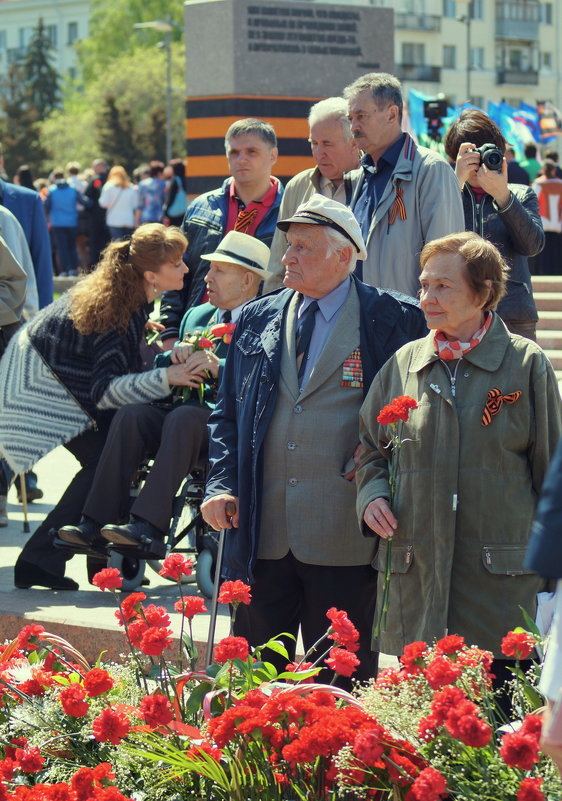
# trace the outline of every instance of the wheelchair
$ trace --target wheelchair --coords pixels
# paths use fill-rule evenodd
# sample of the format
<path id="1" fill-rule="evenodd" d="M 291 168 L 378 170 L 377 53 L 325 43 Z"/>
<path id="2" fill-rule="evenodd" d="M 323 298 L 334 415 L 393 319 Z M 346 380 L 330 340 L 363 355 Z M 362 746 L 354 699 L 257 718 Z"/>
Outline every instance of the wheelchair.
<path id="1" fill-rule="evenodd" d="M 122 546 L 112 543 L 107 544 L 105 553 L 67 544 L 54 535 L 54 546 L 69 552 L 86 555 L 88 576 L 90 582 L 98 571 L 106 567 L 115 567 L 121 572 L 123 579 L 122 589 L 127 592 L 137 589 L 144 583 L 148 583 L 144 576 L 147 566 L 157 573 L 161 570 L 163 560 L 170 552 L 181 553 L 194 558 L 195 564 L 193 575 L 183 577 L 183 583 L 195 583 L 202 594 L 210 599 L 213 594 L 215 567 L 218 549 L 218 533 L 209 529 L 203 519 L 200 508 L 204 494 L 207 471 L 205 467 L 193 471 L 186 476 L 173 502 L 173 513 L 169 529 L 164 541 L 149 540 L 136 546 Z M 131 506 L 149 472 L 151 463 L 148 459 L 139 468 L 131 486 L 130 497 Z"/>

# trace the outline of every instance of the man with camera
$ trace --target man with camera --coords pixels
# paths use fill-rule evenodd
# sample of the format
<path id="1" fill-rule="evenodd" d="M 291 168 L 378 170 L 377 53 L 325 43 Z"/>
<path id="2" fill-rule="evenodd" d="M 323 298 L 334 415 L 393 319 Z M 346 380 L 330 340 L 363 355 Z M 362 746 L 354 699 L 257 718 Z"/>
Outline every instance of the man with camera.
<path id="1" fill-rule="evenodd" d="M 444 142 L 447 156 L 454 165 L 455 173 L 461 186 L 466 230 L 475 231 L 498 247 L 510 268 L 506 296 L 499 302 L 498 313 L 511 332 L 536 340 L 536 325 L 538 317 L 533 295 L 528 260 L 542 251 L 545 240 L 536 194 L 531 188 L 520 184 L 508 184 L 507 163 L 504 157 L 507 144 L 498 126 L 483 112 L 477 109 L 466 109 L 450 127 Z"/>

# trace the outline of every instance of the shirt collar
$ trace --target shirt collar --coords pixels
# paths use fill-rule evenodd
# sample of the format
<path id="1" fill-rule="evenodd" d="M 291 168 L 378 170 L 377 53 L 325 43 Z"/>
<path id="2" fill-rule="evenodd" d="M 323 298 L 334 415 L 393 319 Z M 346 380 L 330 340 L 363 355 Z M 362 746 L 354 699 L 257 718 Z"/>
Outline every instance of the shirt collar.
<path id="1" fill-rule="evenodd" d="M 326 322 L 330 321 L 346 300 L 351 284 L 351 277 L 349 276 L 336 287 L 321 299 L 316 299 L 320 310 Z M 300 318 L 306 309 L 315 299 L 304 295 L 298 311 L 298 317 Z"/>
<path id="2" fill-rule="evenodd" d="M 404 145 L 406 134 L 403 132 L 396 142 L 390 146 L 378 160 L 376 166 L 371 156 L 366 152 L 361 159 L 361 164 L 364 169 L 371 173 L 376 174 L 382 167 L 381 160 L 393 168 L 394 168 L 397 162 Z"/>
<path id="3" fill-rule="evenodd" d="M 270 187 L 262 198 L 258 200 L 252 200 L 250 203 L 246 204 L 246 208 L 253 204 L 258 204 L 268 208 L 272 206 L 276 198 L 278 190 L 279 183 L 278 179 L 273 176 L 270 176 Z M 241 202 L 237 194 L 234 180 L 230 182 L 229 192 L 231 201 Z"/>
<path id="4" fill-rule="evenodd" d="M 246 302 L 243 303 L 231 310 L 231 322 L 236 323 L 240 315 L 242 309 Z M 218 320 L 222 321 L 223 314 L 225 310 L 217 308 L 218 316 Z"/>

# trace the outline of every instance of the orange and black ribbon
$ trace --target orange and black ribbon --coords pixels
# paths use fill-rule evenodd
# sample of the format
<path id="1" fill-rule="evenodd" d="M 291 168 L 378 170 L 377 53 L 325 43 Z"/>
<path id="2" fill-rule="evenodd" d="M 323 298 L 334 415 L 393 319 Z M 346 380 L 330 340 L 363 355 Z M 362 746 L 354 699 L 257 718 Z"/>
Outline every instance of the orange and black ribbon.
<path id="1" fill-rule="evenodd" d="M 487 399 L 482 416 L 482 425 L 487 426 L 492 422 L 492 418 L 499 413 L 504 403 L 509 404 L 513 404 L 521 397 L 522 393 L 520 390 L 506 394 L 502 394 L 500 389 L 494 388 L 487 392 Z"/>
<path id="2" fill-rule="evenodd" d="M 255 208 L 249 210 L 245 209 L 239 211 L 235 225 L 234 230 L 239 232 L 246 233 L 253 223 L 258 212 L 259 211 Z"/>
<path id="3" fill-rule="evenodd" d="M 406 207 L 403 198 L 403 191 L 401 187 L 397 185 L 395 198 L 389 213 L 389 225 L 393 224 L 398 213 L 401 220 L 406 220 L 407 218 Z"/>

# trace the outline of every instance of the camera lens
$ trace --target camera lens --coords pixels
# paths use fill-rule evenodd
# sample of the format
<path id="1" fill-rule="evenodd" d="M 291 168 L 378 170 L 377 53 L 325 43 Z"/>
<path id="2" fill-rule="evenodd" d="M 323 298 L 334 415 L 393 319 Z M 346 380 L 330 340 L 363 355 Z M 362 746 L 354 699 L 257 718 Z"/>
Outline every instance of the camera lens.
<path id="1" fill-rule="evenodd" d="M 501 154 L 497 152 L 491 152 L 487 154 L 486 160 L 489 167 L 493 168 L 497 168 L 501 164 L 502 160 Z"/>

